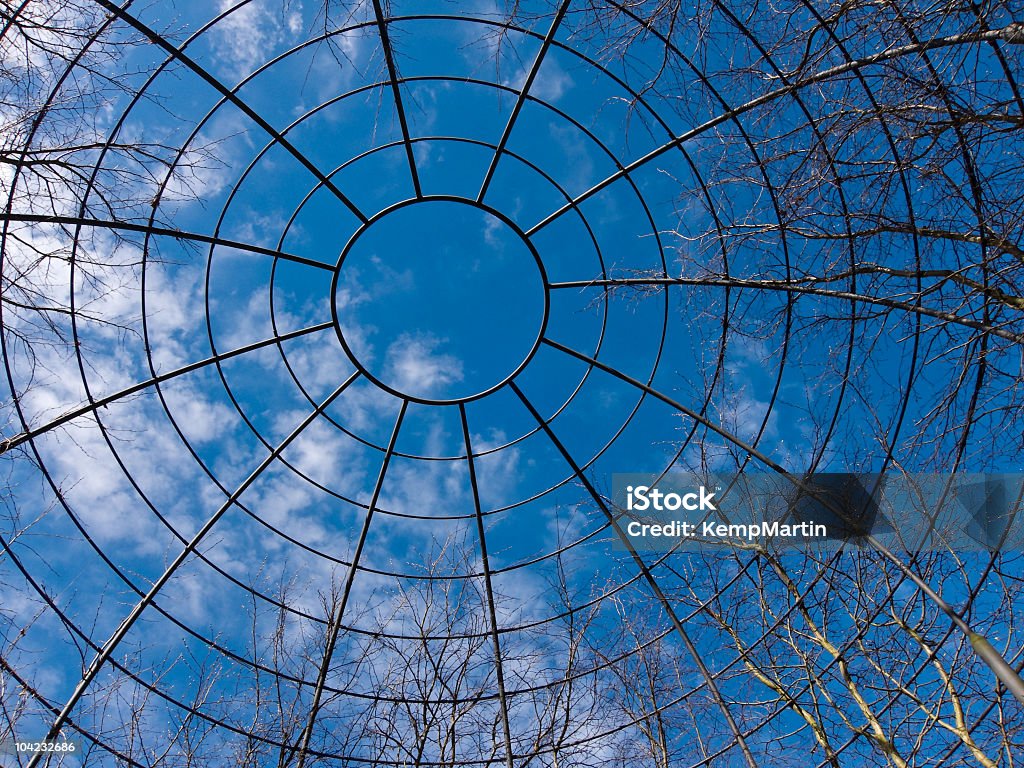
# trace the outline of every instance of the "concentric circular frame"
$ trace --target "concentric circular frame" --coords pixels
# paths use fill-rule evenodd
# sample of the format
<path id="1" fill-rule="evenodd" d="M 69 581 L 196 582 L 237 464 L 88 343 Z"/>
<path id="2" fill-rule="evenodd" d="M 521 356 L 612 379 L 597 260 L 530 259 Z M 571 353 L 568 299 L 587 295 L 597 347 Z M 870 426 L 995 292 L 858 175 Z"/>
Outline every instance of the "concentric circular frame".
<path id="1" fill-rule="evenodd" d="M 506 730 L 505 759 L 510 763 L 546 753 L 544 748 L 529 754 L 514 754 L 508 731 L 509 717 L 506 702 L 531 691 L 552 688 L 572 680 L 584 680 L 628 657 L 637 655 L 669 636 L 680 635 L 700 668 L 696 684 L 637 716 L 632 722 L 602 730 L 576 742 L 567 742 L 562 748 L 599 741 L 622 728 L 628 728 L 647 717 L 661 713 L 700 694 L 710 696 L 729 725 L 733 736 L 725 745 L 695 765 L 710 764 L 731 752 L 751 762 L 747 741 L 786 710 L 779 704 L 757 725 L 745 729 L 738 726 L 716 686 L 744 661 L 737 655 L 712 673 L 703 667 L 683 627 L 723 597 L 754 566 L 758 555 L 737 556 L 737 569 L 718 593 L 707 595 L 701 606 L 683 617 L 661 594 L 659 603 L 669 620 L 669 626 L 658 630 L 636 648 L 579 671 L 563 680 L 522 688 L 506 689 L 501 676 L 501 639 L 530 628 L 577 616 L 637 584 L 658 590 L 660 575 L 674 563 L 672 551 L 647 562 L 634 552 L 634 573 L 595 595 L 591 600 L 570 607 L 564 612 L 524 622 L 500 624 L 491 585 L 491 577 L 565 554 L 617 526 L 616 516 L 586 473 L 620 437 L 646 401 L 653 400 L 690 417 L 692 425 L 675 453 L 674 463 L 698 437 L 698 433 L 710 429 L 747 451 L 743 466 L 752 461 L 766 462 L 769 469 L 778 469 L 778 463 L 765 461 L 758 449 L 781 393 L 792 328 L 795 293 L 787 294 L 782 349 L 770 401 L 751 442 L 743 442 L 712 422 L 710 415 L 712 385 L 698 408 L 689 408 L 677 396 L 654 388 L 670 322 L 669 289 L 676 286 L 685 291 L 687 283 L 670 275 L 663 241 L 650 206 L 630 174 L 642 166 L 621 161 L 584 125 L 557 107 L 530 93 L 530 86 L 549 48 L 571 53 L 618 84 L 657 123 L 667 136 L 654 154 L 642 157 L 643 163 L 677 149 L 696 180 L 714 216 L 726 277 L 731 277 L 727 245 L 730 234 L 718 217 L 709 186 L 685 145 L 687 134 L 677 135 L 646 98 L 598 62 L 555 38 L 571 4 L 561 2 L 545 35 L 511 23 L 449 15 L 414 15 L 386 17 L 379 3 L 374 3 L 375 18 L 312 38 L 261 67 L 233 88 L 228 88 L 184 53 L 188 47 L 245 3 L 223 12 L 178 47 L 150 30 L 130 11 L 101 1 L 101 5 L 111 13 L 110 22 L 130 25 L 168 52 L 168 58 L 125 109 L 108 138 L 89 183 L 93 185 L 105 155 L 110 151 L 129 113 L 169 63 L 183 64 L 216 87 L 222 98 L 184 142 L 157 195 L 147 225 L 130 225 L 117 221 L 103 222 L 88 218 L 84 201 L 77 217 L 65 217 L 59 222 L 75 228 L 74 254 L 78 251 L 77 235 L 85 228 L 105 227 L 143 233 L 147 263 L 143 264 L 142 325 L 151 379 L 110 395 L 95 398 L 87 373 L 89 366 L 79 339 L 74 289 L 71 293 L 71 321 L 76 340 L 75 353 L 89 403 L 41 426 L 31 424 L 20 404 L 18 378 L 12 364 L 6 335 L 4 339 L 5 365 L 23 430 L 15 442 L 28 445 L 41 469 L 83 539 L 118 579 L 141 599 L 110 639 L 103 643 L 76 622 L 50 598 L 7 540 L 2 543 L 5 551 L 54 614 L 60 617 L 64 625 L 96 654 L 96 661 L 83 676 L 82 683 L 67 702 L 55 704 L 36 692 L 37 700 L 56 714 L 54 733 L 63 726 L 78 729 L 73 713 L 83 694 L 107 664 L 177 707 L 217 726 L 280 749 L 297 749 L 294 745 L 238 728 L 179 699 L 116 658 L 114 652 L 144 611 L 155 610 L 185 633 L 218 652 L 228 663 L 274 675 L 300 686 L 335 695 L 386 701 L 388 697 L 372 690 L 363 691 L 334 687 L 323 678 L 317 680 L 292 676 L 248 659 L 245 654 L 189 625 L 165 609 L 154 598 L 180 565 L 193 556 L 236 586 L 276 608 L 330 628 L 358 635 L 375 636 L 369 630 L 344 622 L 344 612 L 325 618 L 302 610 L 264 592 L 227 571 L 198 547 L 201 536 L 189 539 L 160 511 L 159 504 L 152 502 L 119 454 L 117 440 L 104 424 L 101 408 L 129 395 L 148 390 L 155 392 L 169 423 L 195 462 L 227 499 L 200 532 L 207 531 L 228 511 L 237 508 L 290 544 L 347 569 L 345 596 L 360 572 L 409 581 L 469 581 L 483 578 L 487 586 L 490 628 L 476 633 L 427 636 L 427 640 L 459 640 L 493 638 L 499 685 L 491 692 L 474 700 L 500 702 Z M 418 201 L 444 200 L 472 205 L 503 221 L 521 236 L 536 262 L 544 281 L 544 321 L 531 351 L 515 371 L 499 383 L 475 395 L 454 400 L 434 400 L 407 396 L 381 383 L 359 365 L 338 327 L 335 290 L 340 266 L 360 231 L 390 212 Z M 224 104 L 243 105 L 239 91 L 266 69 L 304 47 L 316 44 L 332 36 L 373 29 L 378 31 L 389 73 L 388 79 L 351 90 L 310 110 L 283 131 L 270 130 L 271 142 L 255 156 L 230 193 L 212 236 L 162 229 L 156 221 L 161 196 L 179 162 L 208 119 Z M 641 282 L 619 279 L 609 274 L 597 235 L 581 209 L 581 204 L 621 178 L 629 185 L 645 213 L 661 260 L 661 274 L 647 282 L 663 286 L 664 310 L 657 352 L 646 381 L 638 380 L 601 362 L 607 324 L 607 311 L 603 312 L 596 347 L 590 354 L 577 352 L 546 337 L 551 291 L 578 288 L 588 283 L 602 288 L 602 306 L 606 309 L 614 286 Z M 285 146 L 299 156 L 287 137 L 290 131 L 323 108 L 368 90 L 383 93 L 389 88 L 393 92 L 404 139 L 375 146 L 328 173 L 317 170 L 306 158 L 299 158 L 315 174 L 317 182 L 292 213 L 274 248 L 264 248 L 221 237 L 221 224 L 238 187 L 268 149 Z M 466 462 L 473 482 L 474 514 L 452 515 L 449 519 L 476 519 L 482 551 L 482 569 L 459 574 L 422 576 L 415 573 L 375 568 L 358 561 L 374 514 L 390 515 L 397 518 L 436 517 L 430 514 L 419 515 L 380 507 L 378 501 L 389 463 L 395 458 L 441 463 Z M 282 248 L 294 221 L 313 194 L 324 187 L 339 195 L 361 219 L 360 227 L 349 239 L 336 265 L 320 265 L 326 270 L 333 270 L 330 293 L 332 320 L 313 327 L 317 333 L 336 329 L 339 341 L 358 371 L 338 387 L 326 403 L 317 401 L 290 364 L 283 342 L 312 330 L 280 334 L 274 300 L 278 266 L 282 261 L 301 261 Z M 47 468 L 46 447 L 37 446 L 37 441 L 53 429 L 85 416 L 96 418 L 104 440 L 124 476 L 153 515 L 185 547 L 160 579 L 148 587 L 111 558 L 61 494 L 60 485 Z M 388 31 L 390 26 L 420 22 L 463 22 L 497 28 L 506 33 L 542 41 L 525 85 L 520 91 L 500 83 L 438 75 L 403 78 L 398 73 Z M 212 355 L 208 358 L 170 372 L 159 373 L 151 351 L 145 285 L 151 241 L 164 236 L 209 244 L 206 277 L 206 325 Z M 224 484 L 188 440 L 164 394 L 163 385 L 174 378 L 210 365 L 214 366 L 227 395 L 245 426 L 271 453 L 239 488 Z M 240 497 L 264 469 L 280 462 L 296 481 L 313 486 L 331 496 L 365 510 L 366 517 L 354 557 L 348 560 L 320 551 L 260 517 L 259 510 L 248 508 Z M 592 503 L 606 514 L 607 521 L 582 536 L 540 556 L 495 569 L 488 562 L 483 521 L 489 516 L 516 509 L 567 487 L 574 482 L 583 486 Z M 224 352 L 218 350 L 211 321 L 210 268 L 216 247 L 239 247 L 273 257 L 268 295 L 274 337 Z M 477 85 L 508 92 L 517 98 L 504 135 L 494 144 L 471 138 L 452 136 L 412 136 L 403 111 L 401 89 L 420 81 L 443 81 Z M 576 198 L 538 166 L 505 147 L 520 111 L 526 103 L 539 104 L 582 131 L 617 166 L 617 173 Z M 312 414 L 281 444 L 260 433 L 233 392 L 221 362 L 276 345 L 281 361 L 302 396 L 314 409 Z M 369 502 L 358 501 L 319 483 L 282 456 L 292 439 L 307 425 L 322 418 L 354 440 L 382 455 L 381 468 Z M 524 443 L 531 437 L 546 437 L 562 455 L 570 470 L 562 480 L 525 498 L 491 509 L 482 509 L 473 467 L 477 460 Z M 583 462 L 575 458 L 558 438 L 553 426 L 557 418 L 569 409 L 595 370 L 609 374 L 633 388 L 637 399 L 623 423 L 611 429 L 611 437 Z M 493 160 L 478 200 L 449 195 L 423 194 L 416 174 L 414 147 L 422 142 L 456 142 L 494 151 Z M 332 180 L 350 164 L 376 153 L 403 149 L 408 156 L 417 196 L 399 201 L 368 216 L 348 200 Z M 565 201 L 564 206 L 530 229 L 524 230 L 508 215 L 483 203 L 496 166 L 503 157 L 522 163 L 551 185 Z M 530 237 L 570 210 L 590 235 L 601 277 L 581 278 L 580 284 L 554 284 L 549 281 L 542 256 Z M 399 416 L 387 446 L 363 436 L 325 413 L 327 404 L 358 378 L 366 378 L 401 401 Z M 460 455 L 430 456 L 396 450 L 396 443 L 408 403 L 457 409 L 463 423 L 465 452 Z M 511 389 L 535 418 L 536 426 L 496 447 L 474 450 L 465 406 L 503 389 Z M 538 411 L 515 381 L 544 346 L 574 356 L 586 369 L 563 403 L 547 416 Z M 779 222 L 783 218 L 771 178 L 761 162 L 754 142 L 749 136 L 741 118 L 750 107 L 731 107 L 710 81 L 671 41 L 654 32 L 666 46 L 718 100 L 722 110 L 708 124 L 730 123 L 739 134 L 761 171 Z M 919 365 L 919 347 L 925 315 L 917 311 L 910 364 L 899 390 L 901 404 L 889 426 L 889 444 L 882 467 L 889 464 L 910 404 L 912 382 Z M 837 425 L 850 370 L 854 363 L 859 317 L 852 311 L 840 392 L 824 440 L 810 463 L 811 471 L 821 462 L 830 438 Z M 743 291 L 743 285 L 726 283 L 721 286 L 726 299 L 719 350 L 711 379 L 717 382 L 726 363 L 726 342 L 734 306 L 732 293 Z M 880 110 L 856 60 L 849 55 L 824 19 L 817 17 L 845 54 L 848 71 L 859 79 L 870 101 Z M 814 113 L 801 97 L 801 88 L 784 85 L 778 96 L 791 98 L 805 115 L 814 133 L 820 137 Z M 731 16 L 743 36 L 761 52 L 784 84 L 787 80 L 783 67 L 776 66 L 768 52 L 740 19 Z M 840 558 L 839 554 L 820 564 L 814 577 L 804 587 L 804 595 L 810 594 Z M 299 747 L 299 754 L 366 762 L 360 755 L 318 752 L 306 742 Z M 843 183 L 835 158 L 829 155 L 828 165 L 844 211 L 848 212 Z M 97 734 L 82 732 L 90 741 L 110 750 L 128 764 L 140 764 L 104 742 Z M 902 170 L 898 173 L 910 217 L 914 217 L 914 202 L 909 183 Z M 787 277 L 791 266 L 787 231 L 783 227 L 779 236 Z M 847 234 L 851 272 L 857 267 L 854 233 L 848 221 Z M 851 636 L 829 666 L 837 664 L 845 650 L 855 647 L 866 628 Z M 893 158 L 900 158 L 900 151 L 887 126 L 885 117 L 880 118 Z M 4 242 L 6 247 L 12 223 L 20 220 L 9 204 L 4 224 Z M 644 21 L 629 9 L 612 2 L 608 4 L 641 27 Z M 775 619 L 777 627 L 797 609 L 798 601 Z M 424 639 L 399 633 L 383 633 L 389 640 Z M 914 262 L 921 264 L 919 237 L 913 236 Z M 840 754 L 858 741 L 855 735 L 838 750 Z M 465 759 L 465 764 L 490 764 L 488 759 Z M 471 699 L 435 699 L 439 702 L 465 703 Z M 374 760 L 374 764 L 401 765 L 399 761 Z M 856 278 L 850 277 L 850 294 L 856 294 Z M 914 675 L 923 674 L 928 660 L 922 661 Z M 329 664 L 334 648 L 330 646 L 323 661 Z M 962 152 L 970 154 L 966 142 L 961 140 Z M 26 690 L 34 690 L 28 681 L 20 680 Z M 806 2 L 806 8 L 817 16 L 814 5 Z M 261 118 L 257 122 L 263 129 L 270 126 Z M 756 643 L 767 642 L 767 631 Z M 984 206 L 978 201 L 978 217 Z M 318 710 L 314 707 L 310 728 Z M 93 38 L 97 40 L 103 30 L 98 30 Z M 1016 87 L 1008 68 L 1007 77 Z M 65 76 L 75 68 L 73 62 Z"/>

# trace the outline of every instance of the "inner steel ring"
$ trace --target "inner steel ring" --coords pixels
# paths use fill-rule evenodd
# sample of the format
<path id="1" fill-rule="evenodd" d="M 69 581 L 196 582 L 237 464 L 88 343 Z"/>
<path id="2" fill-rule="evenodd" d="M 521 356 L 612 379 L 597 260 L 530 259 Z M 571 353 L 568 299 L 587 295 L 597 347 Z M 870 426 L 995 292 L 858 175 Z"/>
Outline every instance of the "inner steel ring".
<path id="1" fill-rule="evenodd" d="M 331 311 L 335 329 L 340 342 L 353 365 L 378 387 L 403 400 L 430 405 L 451 405 L 468 402 L 482 398 L 496 391 L 507 384 L 523 371 L 534 357 L 544 337 L 550 314 L 549 280 L 542 260 L 536 248 L 524 231 L 508 216 L 485 204 L 462 197 L 449 195 L 427 195 L 405 200 L 382 210 L 370 218 L 350 237 L 339 258 L 332 278 L 330 294 Z M 343 322 L 340 316 L 337 295 L 342 271 L 355 246 L 368 229 L 389 215 L 411 206 L 439 202 L 454 203 L 467 206 L 500 221 L 528 249 L 540 279 L 542 308 L 540 321 L 527 352 L 513 370 L 496 382 L 479 391 L 457 397 L 429 397 L 401 390 L 386 382 L 363 362 L 346 335 Z"/>

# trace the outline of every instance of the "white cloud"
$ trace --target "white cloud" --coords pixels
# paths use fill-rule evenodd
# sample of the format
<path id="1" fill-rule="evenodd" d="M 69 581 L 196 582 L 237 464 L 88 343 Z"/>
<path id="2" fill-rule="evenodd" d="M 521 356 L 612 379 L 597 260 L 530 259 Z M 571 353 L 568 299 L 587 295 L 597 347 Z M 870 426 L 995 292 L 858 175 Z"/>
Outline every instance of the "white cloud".
<path id="1" fill-rule="evenodd" d="M 583 190 L 591 186 L 594 181 L 594 159 L 590 151 L 595 148 L 588 138 L 575 127 L 561 122 L 553 122 L 549 124 L 550 135 L 553 141 L 561 150 L 564 166 L 561 170 L 563 183 L 569 185 L 570 191 Z"/>
<path id="2" fill-rule="evenodd" d="M 428 334 L 403 334 L 387 348 L 385 364 L 385 374 L 387 381 L 400 391 L 422 395 L 430 395 L 438 392 L 448 385 L 463 380 L 462 361 L 451 355 L 436 352 L 442 341 Z"/>
<path id="3" fill-rule="evenodd" d="M 482 504 L 487 508 L 501 506 L 507 503 L 509 499 L 514 497 L 513 491 L 518 484 L 522 474 L 521 451 L 518 445 L 495 450 L 508 442 L 508 435 L 502 430 L 492 430 L 486 435 L 474 434 L 472 439 L 474 452 L 481 455 L 476 459 L 476 469 Z"/>
<path id="4" fill-rule="evenodd" d="M 254 0 L 243 5 L 231 0 L 220 0 L 218 4 L 219 13 L 236 8 L 214 27 L 214 34 L 217 38 L 216 57 L 220 65 L 240 80 L 274 56 L 283 45 L 296 37 L 303 30 L 302 4 L 294 3 L 285 8 L 274 9 L 267 0 Z"/>
<path id="5" fill-rule="evenodd" d="M 574 84 L 572 77 L 554 60 L 550 57 L 545 59 L 531 87 L 530 95 L 551 103 L 556 103 Z"/>

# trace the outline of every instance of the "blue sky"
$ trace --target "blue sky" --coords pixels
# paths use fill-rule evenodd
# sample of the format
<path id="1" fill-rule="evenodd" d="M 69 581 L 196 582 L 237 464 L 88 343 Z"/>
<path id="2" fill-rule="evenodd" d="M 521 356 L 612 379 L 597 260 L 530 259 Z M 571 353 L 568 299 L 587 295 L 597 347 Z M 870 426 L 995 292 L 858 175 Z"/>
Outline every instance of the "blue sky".
<path id="1" fill-rule="evenodd" d="M 403 17 L 453 11 L 449 3 L 392 3 L 390 29 L 411 150 L 407 150 L 370 5 L 363 5 L 325 42 L 315 7 L 244 2 L 208 31 L 209 3 L 133 6 L 140 23 L 162 30 L 233 97 L 151 44 L 127 52 L 128 82 L 148 99 L 111 98 L 100 131 L 183 148 L 175 175 L 157 178 L 160 220 L 219 244 L 156 235 L 142 248 L 99 228 L 86 252 L 112 258 L 100 284 L 69 273 L 49 275 L 54 296 L 120 321 L 127 332 L 85 319 L 77 327 L 80 355 L 54 341 L 37 370 L 16 363 L 11 376 L 27 424 L 44 423 L 90 396 L 97 398 L 194 362 L 257 344 L 259 348 L 154 385 L 40 437 L 31 444 L 65 502 L 31 468 L 13 467 L 21 523 L 40 517 L 14 545 L 23 563 L 98 642 L 110 636 L 138 598 L 123 580 L 145 591 L 213 514 L 218 522 L 157 596 L 158 607 L 202 636 L 192 636 L 151 608 L 125 638 L 125 663 L 150 680 L 168 659 L 180 659 L 162 683 L 177 696 L 189 694 L 200 659 L 244 679 L 245 667 L 207 642 L 244 657 L 263 655 L 250 633 L 269 629 L 273 604 L 240 588 L 255 585 L 266 597 L 288 584 L 289 634 L 297 644 L 323 630 L 322 594 L 346 582 L 356 548 L 360 551 L 345 620 L 358 630 L 403 633 L 416 625 L 424 573 L 479 587 L 482 559 L 462 415 L 464 410 L 503 646 L 531 658 L 508 666 L 512 689 L 558 679 L 569 651 L 543 629 L 564 607 L 552 589 L 564 567 L 573 602 L 643 591 L 630 560 L 611 550 L 606 519 L 577 480 L 560 444 L 600 493 L 609 494 L 615 472 L 732 471 L 747 464 L 743 450 L 635 386 L 538 339 L 542 335 L 677 400 L 788 470 L 882 471 L 889 442 L 906 470 L 936 469 L 960 435 L 928 429 L 936 398 L 959 371 L 955 350 L 969 334 L 957 326 L 927 327 L 918 347 L 912 314 L 862 315 L 851 325 L 849 303 L 809 294 L 790 304 L 786 292 L 685 285 L 645 292 L 585 282 L 644 276 L 766 280 L 840 270 L 847 253 L 819 241 L 777 231 L 773 202 L 749 167 L 752 149 L 741 137 L 800 125 L 799 105 L 786 98 L 697 135 L 587 196 L 604 179 L 722 111 L 684 65 L 650 86 L 660 60 L 650 38 L 639 39 L 628 66 L 608 55 L 609 38 L 575 10 L 567 15 L 539 68 L 481 200 L 481 186 L 552 17 L 542 14 L 529 30 L 498 35 L 498 9 L 475 3 L 476 22 Z M 41 605 L 5 560 L 9 623 L 31 627 L 18 647 L 45 660 L 37 669 L 41 691 L 63 702 L 79 679 L 81 658 L 51 612 L 32 618 Z M 1019 452 L 993 452 L 983 416 L 960 470 L 1018 471 Z M 738 578 L 741 556 L 710 561 L 681 556 L 676 566 L 712 581 Z M 712 666 L 738 665 L 736 654 L 705 616 L 700 648 Z M 592 638 L 614 637 L 623 624 L 611 600 L 594 608 Z M 699 53 L 709 72 L 724 68 L 731 53 L 726 36 Z M 864 256 L 897 268 L 910 262 L 902 242 Z M 709 705 L 710 750 L 730 743 L 719 711 Z M 752 82 L 711 75 L 711 82 L 742 103 Z M 723 223 L 764 235 L 724 245 L 714 232 Z M 224 502 L 283 441 L 287 445 L 231 504 Z M 335 657 L 385 661 L 357 649 L 359 638 L 345 638 Z M 524 703 L 513 719 L 521 749 L 532 721 Z M 657 614 L 640 630 L 647 641 L 664 635 L 668 622 Z M 493 690 L 487 645 L 473 650 L 487 667 L 480 684 Z M 725 676 L 727 694 L 743 698 L 745 677 Z M 659 566 L 665 585 L 687 587 L 679 572 Z M 97 695 L 124 678 L 109 671 L 96 680 Z M 60 243 L 61 233 L 39 225 L 32 237 Z M 479 611 L 456 619 L 480 634 Z M 364 671 L 349 684 L 369 690 L 374 675 Z M 359 546 L 368 507 L 376 495 L 374 516 Z M 985 392 L 996 424 L 1000 395 Z M 888 151 L 865 140 L 861 156 Z M 808 743 L 805 732 L 786 743 L 795 750 Z M 580 739 L 603 727 L 586 721 Z M 609 709 L 607 727 L 626 715 Z M 954 258 L 940 246 L 928 258 Z M 868 194 L 845 181 L 847 194 Z"/>

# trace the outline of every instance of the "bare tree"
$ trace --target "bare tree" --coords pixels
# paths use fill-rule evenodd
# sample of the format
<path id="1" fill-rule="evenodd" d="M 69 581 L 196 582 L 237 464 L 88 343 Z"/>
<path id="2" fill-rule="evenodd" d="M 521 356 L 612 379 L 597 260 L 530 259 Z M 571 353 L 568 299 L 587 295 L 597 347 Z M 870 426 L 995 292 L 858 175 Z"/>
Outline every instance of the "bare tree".
<path id="1" fill-rule="evenodd" d="M 154 124 L 148 135 L 109 117 L 112 104 L 141 100 L 159 111 L 160 105 L 138 89 L 145 79 L 128 64 L 131 52 L 147 42 L 144 36 L 127 32 L 96 4 L 87 2 L 45 2 L 4 2 L 0 7 L 0 175 L 5 218 L 2 236 L 4 326 L 12 355 L 21 352 L 34 365 L 34 347 L 41 344 L 69 345 L 72 314 L 84 321 L 136 333 L 134 318 L 110 316 L 106 300 L 124 288 L 144 258 L 159 259 L 158 244 L 141 237 L 147 225 L 166 223 L 168 206 L 194 197 L 197 179 L 219 167 L 211 144 L 197 143 L 182 154 L 175 145 L 174 128 L 181 118 L 164 110 L 162 123 Z M 69 274 L 79 291 L 76 298 L 67 297 Z"/>
<path id="2" fill-rule="evenodd" d="M 22 636 L 44 618 L 57 616 L 89 692 L 69 726 L 88 732 L 86 762 L 192 766 L 226 759 L 243 766 L 378 763 L 413 765 L 671 766 L 775 758 L 829 766 L 963 761 L 988 767 L 1017 765 L 1023 748 L 1019 704 L 976 655 L 980 646 L 1020 670 L 1021 559 L 1013 553 L 778 552 L 764 547 L 628 559 L 606 583 L 580 585 L 558 554 L 541 620 L 520 622 L 518 598 L 493 592 L 483 550 L 483 512 L 473 477 L 479 537 L 448 539 L 382 586 L 377 573 L 354 562 L 313 588 L 312 608 L 289 586 L 248 590 L 251 627 L 243 647 L 177 624 L 203 652 L 117 647 L 140 614 L 161 609 L 144 596 L 104 647 L 63 612 L 65 597 L 32 583 L 14 555 L 34 526 L 13 504 L 5 525 L 0 586 L 38 602 L 16 622 L 6 614 L 0 638 L 0 738 L 61 711 L 40 693 Z M 601 286 L 643 301 L 667 291 L 696 289 L 682 308 L 697 346 L 715 363 L 686 382 L 704 408 L 679 409 L 687 426 L 673 468 L 811 472 L 835 464 L 905 472 L 1005 468 L 1022 450 L 1024 162 L 1024 103 L 1018 83 L 1024 39 L 1018 7 L 1008 1 L 754 3 L 658 1 L 554 4 L 548 14 L 510 2 L 506 21 L 488 21 L 497 86 L 516 103 L 497 147 L 473 138 L 473 149 L 495 149 L 480 203 L 545 55 L 557 42 L 590 39 L 603 62 L 648 76 L 623 91 L 636 116 L 650 119 L 649 98 L 671 106 L 681 131 L 564 204 L 568 211 L 659 158 L 675 158 L 678 216 L 666 232 L 671 270 L 630 270 L 559 286 Z M 173 112 L 148 135 L 135 135 L 105 107 L 148 100 L 146 67 L 134 72 L 128 53 L 155 44 L 166 61 L 183 60 L 172 29 L 153 31 L 110 2 L 0 2 L 0 177 L 4 194 L 2 314 L 8 363 L 33 371 L 43 349 L 79 356 L 81 321 L 139 334 L 139 318 L 111 317 L 104 301 L 158 253 L 153 234 L 213 245 L 224 240 L 174 230 L 174 207 L 215 164 L 214 147 L 193 135 L 182 147 Z M 339 68 L 357 67 L 335 31 L 346 24 L 374 31 L 381 45 L 373 66 L 377 109 L 393 100 L 401 147 L 420 195 L 407 79 L 398 60 L 407 43 L 388 3 L 322 3 L 315 24 Z M 744 344 L 778 373 L 763 411 L 748 419 L 729 354 Z M 517 34 L 529 35 L 538 57 L 522 63 L 523 89 L 506 84 L 502 47 Z M 245 113 L 362 217 L 326 174 L 253 110 Z M 806 428 L 784 460 L 770 427 L 782 406 Z M 570 466 L 585 502 L 615 520 L 584 468 Z M 224 104 L 246 107 L 232 85 L 200 71 Z M 3 451 L 27 443 L 30 430 L 8 437 Z M 474 456 L 463 410 L 466 463 Z M 677 404 L 641 381 L 646 396 Z M 362 588 L 367 601 L 353 609 L 349 596 Z M 256 472 L 283 457 L 286 440 Z M 554 438 L 550 423 L 538 416 L 540 435 Z M 785 388 L 795 367 L 803 391 Z M 213 519 L 238 502 L 244 483 Z M 175 565 L 200 551 L 188 543 Z"/>

